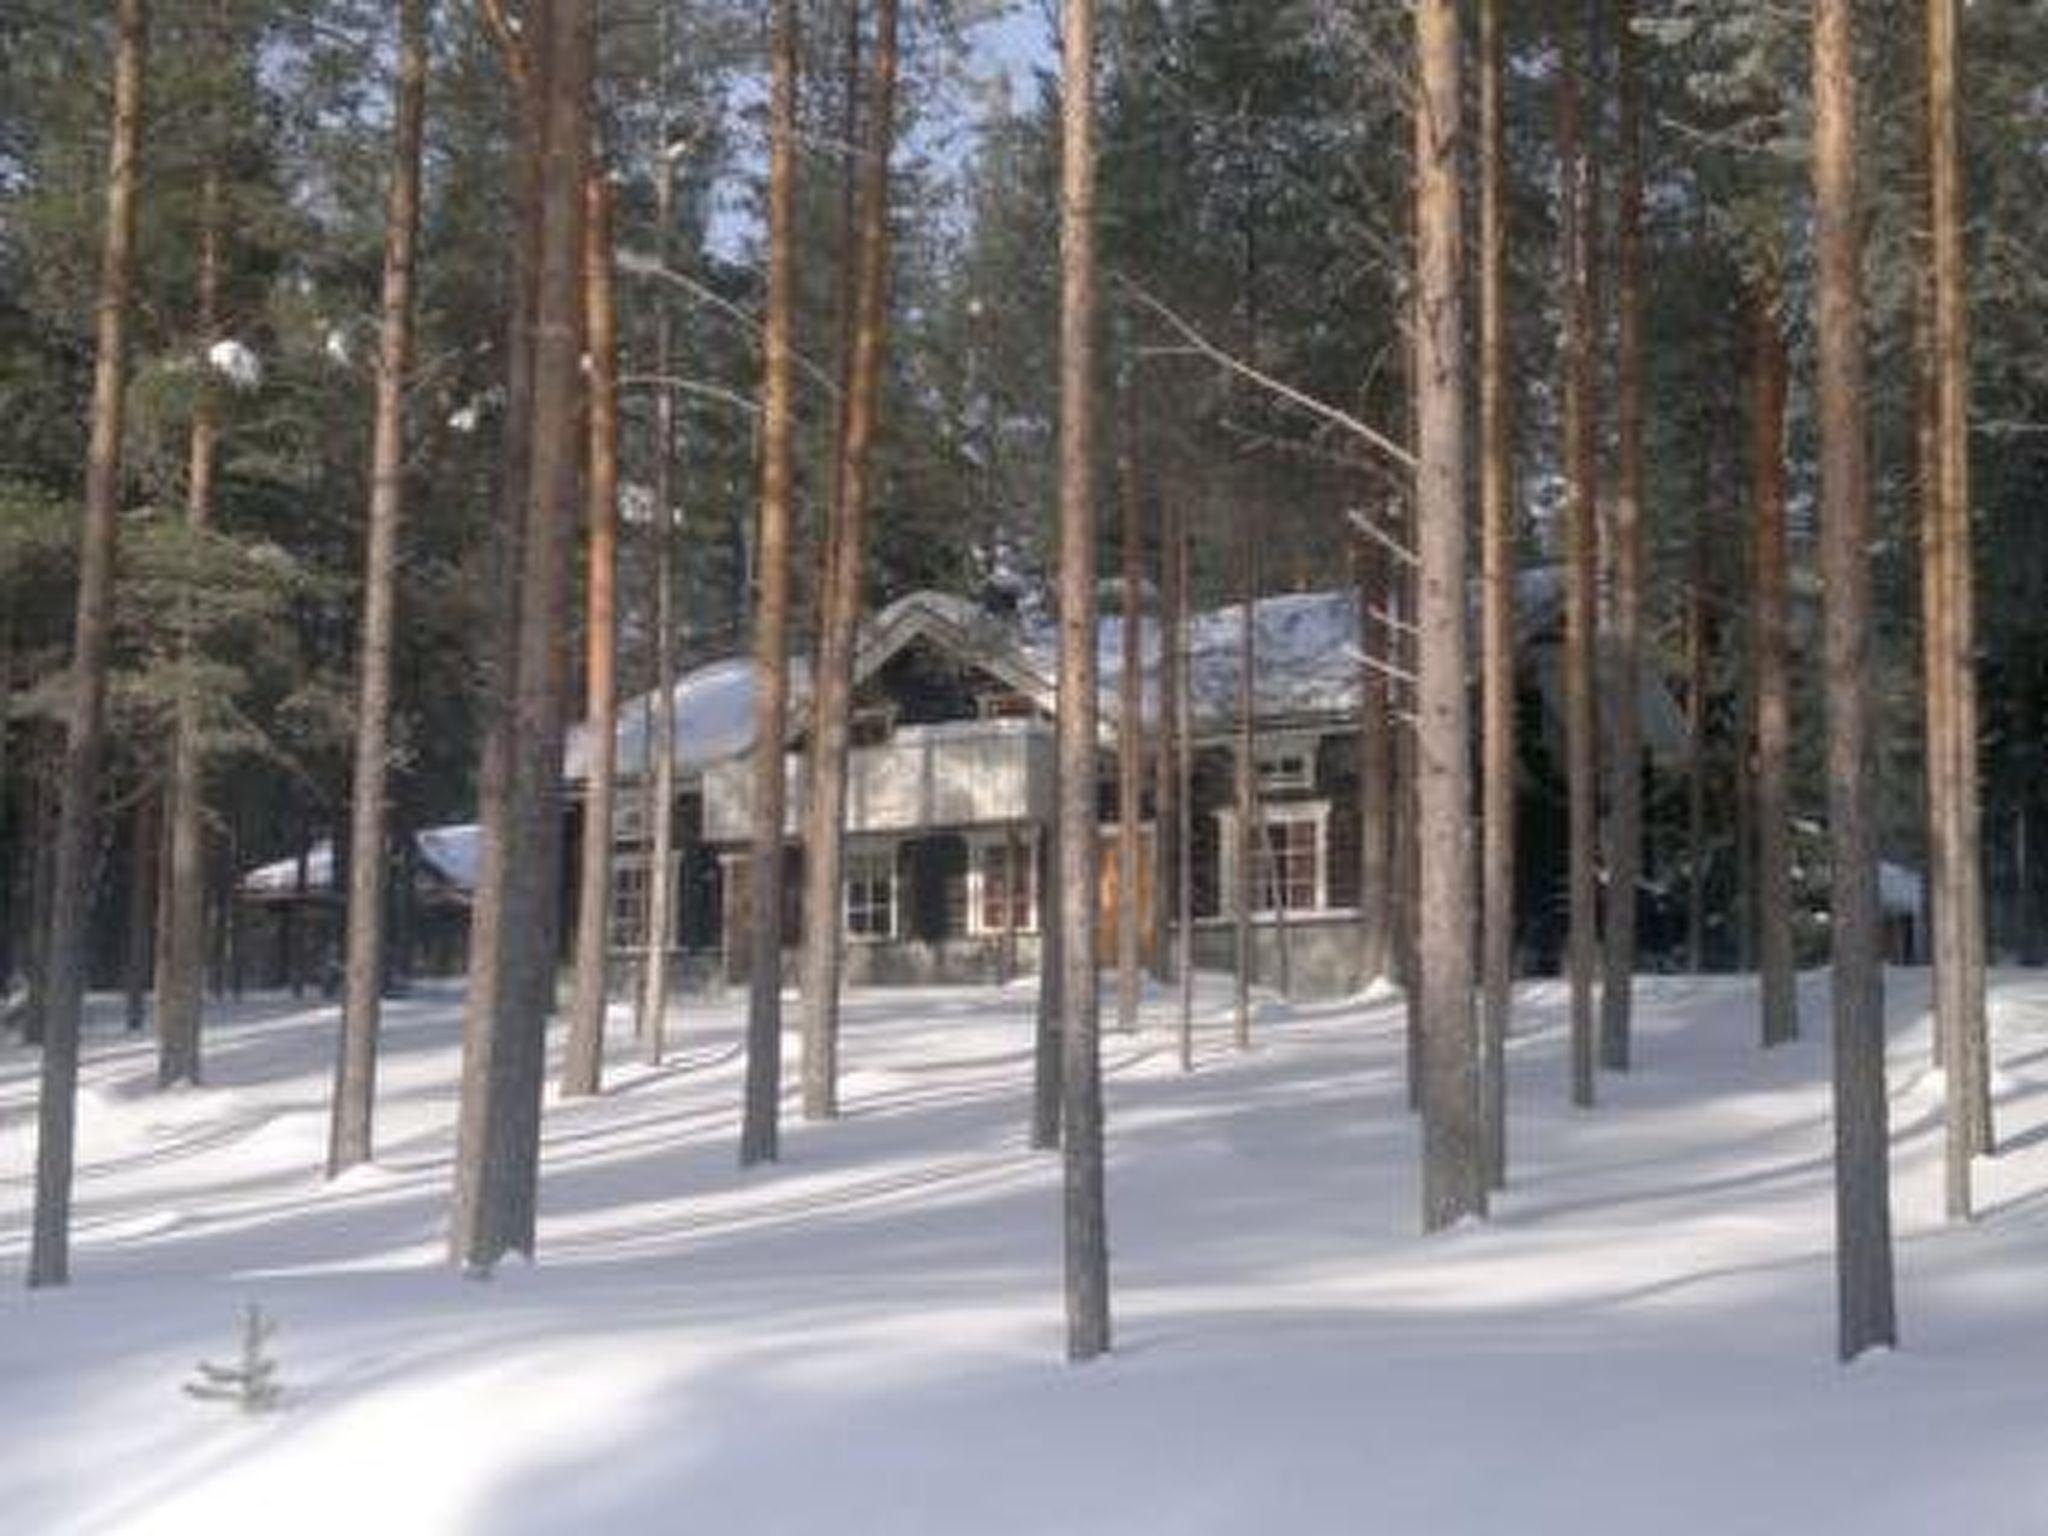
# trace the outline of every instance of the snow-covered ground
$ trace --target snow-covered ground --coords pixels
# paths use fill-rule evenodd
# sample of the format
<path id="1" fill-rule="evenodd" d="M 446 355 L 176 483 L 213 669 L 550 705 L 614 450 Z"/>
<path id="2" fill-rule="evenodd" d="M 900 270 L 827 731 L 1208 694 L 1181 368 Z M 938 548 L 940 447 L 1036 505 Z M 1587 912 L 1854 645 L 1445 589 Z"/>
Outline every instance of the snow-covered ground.
<path id="1" fill-rule="evenodd" d="M 1117 1353 L 1085 1369 L 1062 1364 L 1057 1161 L 1024 1150 L 1031 1006 L 1028 990 L 856 994 L 847 1019 L 847 1118 L 827 1128 L 789 1124 L 781 1166 L 740 1175 L 734 1163 L 739 1071 L 734 1007 L 689 1011 L 672 1064 L 648 1070 L 619 1039 L 606 1098 L 548 1108 L 540 1264 L 469 1282 L 441 1266 L 456 1070 L 456 998 L 432 994 L 391 1007 L 380 1096 L 380 1165 L 325 1187 L 319 1177 L 333 1010 L 272 1000 L 235 1009 L 210 1033 L 207 1090 L 158 1095 L 146 1045 L 96 1028 L 85 1073 L 74 1285 L 56 1293 L 0 1288 L 0 1528 L 10 1532 L 691 1533 L 1362 1533 L 1366 1536 L 2043 1533 L 2048 1523 L 2048 976 L 1996 978 L 2002 1157 L 1982 1170 L 1983 1222 L 1953 1231 L 1940 1224 L 1938 1081 L 1926 1068 L 1925 976 L 1892 978 L 1902 1352 L 1844 1369 L 1834 1364 L 1823 984 L 1804 990 L 1809 1041 L 1765 1057 L 1756 1050 L 1746 981 L 1646 979 L 1637 1068 L 1589 1115 L 1566 1108 L 1557 988 L 1528 987 L 1512 1055 L 1514 1187 L 1489 1225 L 1418 1237 L 1414 1124 L 1403 1108 L 1399 1008 L 1391 1002 L 1263 1010 L 1253 1054 L 1229 1051 L 1221 990 L 1206 990 L 1199 1072 L 1179 1075 L 1157 1001 L 1141 1034 L 1107 1039 Z M 227 1359 L 246 1299 L 275 1314 L 287 1409 L 253 1421 L 181 1394 L 197 1358 Z M 21 1274 L 31 1171 L 32 1057 L 0 1052 L 0 1266 Z"/>

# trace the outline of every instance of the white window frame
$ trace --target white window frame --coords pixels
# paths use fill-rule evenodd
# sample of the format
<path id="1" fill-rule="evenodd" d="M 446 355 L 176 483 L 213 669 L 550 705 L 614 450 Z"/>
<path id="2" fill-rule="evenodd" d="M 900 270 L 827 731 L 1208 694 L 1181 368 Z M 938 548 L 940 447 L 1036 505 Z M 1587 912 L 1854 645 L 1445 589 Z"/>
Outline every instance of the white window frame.
<path id="1" fill-rule="evenodd" d="M 611 952 L 639 954 L 644 951 L 646 918 L 653 891 L 652 883 L 647 877 L 651 864 L 650 854 L 645 850 L 615 851 L 606 908 L 607 944 Z M 682 904 L 674 897 L 680 892 L 683 855 L 679 851 L 671 856 L 668 948 L 677 949 Z M 632 877 L 637 877 L 638 894 L 630 908 L 621 907 L 626 888 Z M 633 917 L 631 933 L 621 933 L 621 920 L 629 911 Z"/>
<path id="2" fill-rule="evenodd" d="M 849 845 L 846 850 L 841 892 L 842 931 L 847 941 L 853 943 L 889 943 L 900 937 L 902 915 L 902 880 L 898 847 L 895 842 Z M 867 870 L 860 882 L 871 886 L 876 883 L 873 871 L 878 866 L 886 869 L 886 907 L 887 925 L 885 930 L 857 929 L 855 924 L 857 870 Z M 874 905 L 870 897 L 864 905 L 871 911 Z"/>
<path id="3" fill-rule="evenodd" d="M 1261 794 L 1312 790 L 1315 786 L 1318 738 L 1311 734 L 1278 734 L 1259 741 L 1254 754 L 1255 781 Z"/>
<path id="4" fill-rule="evenodd" d="M 1257 818 L 1261 831 L 1282 824 L 1308 824 L 1312 826 L 1313 901 L 1309 906 L 1287 906 L 1286 916 L 1314 916 L 1328 912 L 1328 839 L 1329 801 L 1262 802 Z M 1238 841 L 1234 808 L 1215 811 L 1219 829 L 1221 883 L 1219 916 L 1226 921 L 1235 916 L 1238 889 Z M 1256 890 L 1250 917 L 1271 920 L 1278 915 L 1276 907 L 1265 903 L 1266 891 Z"/>
<path id="5" fill-rule="evenodd" d="M 968 835 L 968 936 L 973 937 L 1001 937 L 1011 931 L 1003 926 L 989 927 L 984 922 L 984 898 L 985 876 L 982 856 L 989 850 L 1005 851 L 1012 845 L 1008 834 L 976 833 Z M 1040 878 L 1038 837 L 1035 830 L 1016 834 L 1015 845 L 1029 879 L 1026 919 L 1014 929 L 1020 936 L 1038 933 L 1040 918 Z"/>

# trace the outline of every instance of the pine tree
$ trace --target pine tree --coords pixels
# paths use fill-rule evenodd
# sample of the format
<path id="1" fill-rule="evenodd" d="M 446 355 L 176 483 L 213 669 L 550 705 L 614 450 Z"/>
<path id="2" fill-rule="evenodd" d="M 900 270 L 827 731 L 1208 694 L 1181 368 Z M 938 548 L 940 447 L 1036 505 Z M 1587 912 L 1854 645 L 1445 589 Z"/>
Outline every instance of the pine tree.
<path id="1" fill-rule="evenodd" d="M 1890 1220 L 1888 1106 L 1872 765 L 1874 738 L 1870 677 L 1870 520 L 1865 431 L 1865 373 L 1854 0 L 1813 0 L 1813 170 L 1816 231 L 1821 544 L 1828 710 L 1827 757 L 1832 886 L 1835 1165 L 1840 1357 L 1847 1362 L 1869 1348 L 1896 1344 Z"/>
<path id="2" fill-rule="evenodd" d="M 90 436 L 72 651 L 72 687 L 66 723 L 60 810 L 54 844 L 38 1117 L 36 1188 L 28 1282 L 34 1287 L 68 1282 L 79 1042 L 86 966 L 85 945 L 102 756 L 119 505 L 121 496 L 123 421 L 127 376 L 128 314 L 134 271 L 146 27 L 144 0 L 118 0 L 104 237 L 99 278 Z"/>
<path id="3" fill-rule="evenodd" d="M 768 291 L 762 412 L 762 467 L 754 653 L 757 686 L 750 889 L 752 906 L 749 1003 L 747 1020 L 745 1096 L 739 1157 L 742 1167 L 777 1159 L 779 1146 L 785 783 L 794 474 L 794 363 L 797 44 L 795 0 L 777 0 L 773 8 Z"/>
<path id="4" fill-rule="evenodd" d="M 1062 13 L 1060 405 L 1059 418 L 1059 885 L 1072 895 L 1062 909 L 1061 1072 L 1064 1143 L 1064 1228 L 1069 1360 L 1084 1362 L 1109 1351 L 1111 1341 L 1097 966 L 1097 644 L 1094 510 L 1093 506 L 1096 321 L 1095 5 L 1094 0 L 1064 0 Z"/>
<path id="5" fill-rule="evenodd" d="M 421 199 L 421 162 L 427 76 L 428 19 L 426 0 L 402 0 L 377 365 L 359 675 L 351 830 L 343 1014 L 330 1132 L 328 1170 L 330 1177 L 371 1158 L 376 1056 L 385 968 L 385 846 L 398 539 L 405 501 L 405 395 L 410 384 L 414 329 L 413 297 Z"/>

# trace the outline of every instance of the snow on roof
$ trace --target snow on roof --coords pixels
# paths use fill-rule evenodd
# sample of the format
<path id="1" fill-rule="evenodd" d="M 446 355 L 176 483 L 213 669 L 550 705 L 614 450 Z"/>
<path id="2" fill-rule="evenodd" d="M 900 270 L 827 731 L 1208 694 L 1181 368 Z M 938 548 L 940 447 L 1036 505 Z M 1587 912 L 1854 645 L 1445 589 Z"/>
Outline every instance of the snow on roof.
<path id="1" fill-rule="evenodd" d="M 1354 589 L 1262 596 L 1256 603 L 1254 712 L 1264 721 L 1345 715 L 1360 707 L 1359 609 Z M 863 623 L 856 661 L 856 677 L 866 677 L 914 639 L 924 635 L 972 659 L 1050 709 L 1056 695 L 1057 628 L 1050 620 L 1017 625 L 956 594 L 925 590 L 900 597 Z M 676 684 L 678 770 L 687 774 L 746 753 L 752 747 L 755 689 L 752 659 L 740 656 L 698 668 Z M 1242 605 L 1228 605 L 1190 617 L 1191 701 L 1198 729 L 1215 729 L 1235 718 Z M 1517 625 L 1520 642 L 1530 644 L 1555 628 L 1563 606 L 1563 568 L 1543 565 L 1517 577 Z M 1646 675 L 1643 694 L 1646 741 L 1662 760 L 1683 760 L 1687 752 L 1686 725 L 1669 693 Z M 647 771 L 653 694 L 627 702 L 619 713 L 617 773 L 630 779 Z M 1098 624 L 1099 686 L 1104 723 L 1113 725 L 1119 708 L 1124 618 L 1109 613 Z M 1147 720 L 1157 715 L 1157 619 L 1140 617 L 1144 710 Z M 565 777 L 575 783 L 588 776 L 588 723 L 572 728 L 565 756 Z M 808 668 L 800 658 L 793 662 L 791 716 L 798 722 L 808 702 Z"/>
<path id="2" fill-rule="evenodd" d="M 466 891 L 475 889 L 480 853 L 480 827 L 472 822 L 422 829 L 414 840 L 428 871 L 451 887 Z M 294 894 L 300 890 L 299 861 L 296 855 L 259 866 L 245 874 L 237 887 L 243 894 L 255 896 Z M 334 887 L 333 845 L 324 839 L 305 851 L 305 890 L 310 893 L 331 893 Z"/>

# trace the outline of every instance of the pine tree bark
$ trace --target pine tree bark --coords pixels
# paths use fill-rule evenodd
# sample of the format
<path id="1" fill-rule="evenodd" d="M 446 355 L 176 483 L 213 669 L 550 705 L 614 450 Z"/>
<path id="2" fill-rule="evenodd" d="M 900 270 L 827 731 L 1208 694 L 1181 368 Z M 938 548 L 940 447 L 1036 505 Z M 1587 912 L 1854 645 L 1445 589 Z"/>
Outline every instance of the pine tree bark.
<path id="1" fill-rule="evenodd" d="M 586 190 L 584 276 L 589 369 L 586 614 L 586 729 L 590 747 L 582 843 L 579 853 L 577 925 L 574 966 L 575 988 L 561 1080 L 564 1097 L 593 1095 L 600 1091 L 609 993 L 609 917 L 617 747 L 616 596 L 618 520 L 618 329 L 613 283 L 613 190 L 607 170 L 596 168 Z"/>
<path id="2" fill-rule="evenodd" d="M 1564 659 L 1569 817 L 1567 966 L 1570 990 L 1571 1095 L 1573 1104 L 1589 1108 L 1595 1100 L 1595 974 L 1599 950 L 1597 716 L 1594 693 L 1597 589 L 1596 478 L 1597 474 L 1592 233 L 1594 211 L 1591 160 L 1583 129 L 1580 81 L 1585 53 L 1567 3 L 1554 8 L 1563 58 L 1558 83 L 1558 153 L 1563 175 L 1564 324 L 1563 451 L 1566 482 L 1567 603 Z"/>
<path id="3" fill-rule="evenodd" d="M 838 1047 L 844 928 L 842 897 L 853 668 L 861 610 L 874 444 L 879 428 L 888 315 L 889 241 L 889 163 L 893 148 L 897 71 L 898 0 L 875 0 L 876 41 L 866 139 L 861 148 L 853 334 L 837 467 L 813 697 L 810 769 L 805 819 L 802 1091 L 804 1116 L 814 1121 L 838 1116 Z M 858 15 L 848 20 L 857 38 Z"/>
<path id="4" fill-rule="evenodd" d="M 86 965 L 85 946 L 104 732 L 127 369 L 127 320 L 133 280 L 146 25 L 144 0 L 118 0 L 105 225 L 95 323 L 95 363 L 72 660 L 72 684 L 67 713 L 58 829 L 55 839 L 42 1037 L 35 1200 L 28 1279 L 31 1288 L 68 1282 L 79 1043 Z"/>
<path id="5" fill-rule="evenodd" d="M 1394 936 L 1397 905 L 1394 859 L 1395 796 L 1395 717 L 1388 669 L 1401 652 L 1397 636 L 1383 618 L 1393 604 L 1385 551 L 1375 539 L 1361 539 L 1356 551 L 1359 617 L 1361 718 L 1359 738 L 1361 980 L 1367 984 L 1392 977 L 1395 970 Z"/>
<path id="6" fill-rule="evenodd" d="M 1930 808 L 1940 824 L 1932 839 L 1943 854 L 1936 867 L 1936 1030 L 1949 1043 L 1949 1160 L 1947 1203 L 1950 1219 L 1967 1220 L 1971 1214 L 1970 1157 L 1993 1149 L 1989 1093 L 1989 1057 L 1983 969 L 1984 944 L 1974 665 L 1974 589 L 1970 530 L 1968 300 L 1962 217 L 1963 174 L 1958 131 L 1959 11 L 1955 0 L 1927 0 L 1927 35 L 1932 377 L 1932 565 L 1938 590 L 1930 611 L 1929 698 L 1940 701 L 1939 734 L 1929 733 Z"/>
<path id="7" fill-rule="evenodd" d="M 1181 633 L 1177 503 L 1166 493 L 1156 499 L 1155 525 L 1159 603 L 1155 656 L 1157 721 L 1154 739 L 1154 795 L 1155 819 L 1154 874 L 1153 977 L 1163 985 L 1178 977 L 1172 941 L 1177 919 L 1178 870 L 1185 850 L 1179 828 L 1179 745 L 1181 726 L 1178 710 Z"/>
<path id="8" fill-rule="evenodd" d="M 763 437 L 755 640 L 756 698 L 751 863 L 752 933 L 744 1106 L 739 1158 L 742 1167 L 777 1159 L 779 1148 L 784 843 L 791 541 L 794 484 L 794 370 L 797 18 L 794 0 L 775 0 L 773 15 L 769 221 L 769 267 L 762 416 Z"/>
<path id="9" fill-rule="evenodd" d="M 1193 899 L 1193 749 L 1195 725 L 1191 697 L 1190 615 L 1192 591 L 1189 535 L 1184 512 L 1177 505 L 1171 514 L 1175 651 L 1173 707 L 1175 719 L 1174 803 L 1176 812 L 1176 890 L 1180 988 L 1179 1045 L 1181 1071 L 1192 1072 L 1194 1064 L 1193 1010 L 1195 975 Z"/>
<path id="10" fill-rule="evenodd" d="M 401 0 L 391 177 L 388 191 L 379 346 L 375 390 L 352 804 L 343 1014 L 330 1126 L 328 1176 L 371 1159 L 377 1053 L 385 963 L 385 860 L 397 546 L 404 505 L 404 405 L 413 349 L 412 299 L 420 210 L 421 164 L 427 65 L 427 0 Z"/>
<path id="11" fill-rule="evenodd" d="M 1418 338 L 1417 481 L 1418 629 L 1419 1000 L 1423 1037 L 1423 1227 L 1432 1232 L 1487 1211 L 1486 1136 L 1482 1121 L 1476 1020 L 1473 1008 L 1470 725 L 1468 692 L 1464 309 L 1462 296 L 1463 236 L 1459 180 L 1462 117 L 1459 18 L 1455 0 L 1419 0 L 1415 13 L 1420 80 L 1416 111 Z"/>
<path id="12" fill-rule="evenodd" d="M 1097 968 L 1097 622 L 1093 482 L 1096 332 L 1094 78 L 1095 0 L 1062 0 L 1061 294 L 1059 460 L 1060 713 L 1058 722 L 1060 883 L 1070 895 L 1062 913 L 1062 1112 L 1064 1139 L 1065 1288 L 1069 1360 L 1083 1362 L 1107 1353 L 1111 1343 Z"/>
<path id="13" fill-rule="evenodd" d="M 1141 637 L 1143 620 L 1142 579 L 1143 502 L 1140 418 L 1134 383 L 1127 373 L 1122 382 L 1120 480 L 1122 518 L 1121 539 L 1122 614 L 1118 736 L 1118 820 L 1117 1021 L 1120 1032 L 1136 1030 L 1140 1003 L 1140 834 L 1145 735 Z"/>
<path id="14" fill-rule="evenodd" d="M 161 838 L 159 809 L 161 794 L 148 787 L 139 796 L 130 822 L 129 885 L 125 923 L 126 932 L 125 975 L 125 1023 L 130 1033 L 139 1033 L 147 1023 L 148 1003 L 152 987 L 154 912 Z"/>
<path id="15" fill-rule="evenodd" d="M 1250 991 L 1255 959 L 1252 919 L 1256 874 L 1256 791 L 1254 745 L 1257 601 L 1255 579 L 1254 532 L 1249 520 L 1243 520 L 1238 533 L 1240 604 L 1236 741 L 1234 768 L 1233 885 L 1234 950 L 1233 1007 L 1234 1044 L 1240 1052 L 1251 1046 Z"/>
<path id="16" fill-rule="evenodd" d="M 589 95 L 592 37 L 590 0 L 554 0 L 527 18 L 526 88 L 534 150 L 530 391 L 525 438 L 508 444 L 524 461 L 512 643 L 510 709 L 502 715 L 502 780 L 488 806 L 498 823 L 486 828 L 484 876 L 499 880 L 483 1052 L 466 1051 L 456 1230 L 456 1255 L 470 1269 L 487 1273 L 506 1252 L 533 1253 L 545 1024 L 552 996 L 559 935 L 560 773 L 566 687 L 566 634 L 573 525 L 581 468 L 583 198 L 589 158 Z"/>
<path id="17" fill-rule="evenodd" d="M 1820 520 L 1828 710 L 1827 755 L 1832 873 L 1834 1103 L 1839 1352 L 1845 1362 L 1870 1348 L 1896 1345 L 1889 1186 L 1889 1139 L 1873 763 L 1875 740 L 1869 664 L 1870 588 L 1861 215 L 1859 196 L 1854 0 L 1813 0 L 1813 167 L 1817 257 L 1818 410 L 1820 433 Z"/>
<path id="18" fill-rule="evenodd" d="M 651 477 L 654 505 L 654 616 L 651 639 L 652 660 L 643 780 L 646 822 L 649 830 L 648 894 L 635 1028 L 649 1064 L 660 1065 L 665 1053 L 670 990 L 669 959 L 677 892 L 674 872 L 677 771 L 677 687 L 680 669 L 676 645 L 675 579 L 676 540 L 673 474 L 675 447 L 674 391 L 666 384 L 673 372 L 673 315 L 665 292 L 655 300 L 655 369 L 662 383 L 655 396 Z M 666 265 L 674 219 L 675 166 L 666 142 L 657 146 L 655 160 L 655 236 L 657 257 Z M 665 115 L 668 101 L 668 10 L 661 12 L 661 109 Z M 662 139 L 668 138 L 664 115 Z"/>
<path id="19" fill-rule="evenodd" d="M 1481 961 L 1483 1009 L 1481 1086 L 1486 1143 L 1486 1174 L 1489 1188 L 1504 1188 L 1506 1176 L 1505 1051 L 1512 1005 L 1515 837 L 1515 562 L 1507 286 L 1506 130 L 1503 103 L 1504 49 L 1500 0 L 1482 0 L 1479 19 L 1480 110 L 1479 397 L 1482 566 L 1482 830 Z"/>
<path id="20" fill-rule="evenodd" d="M 199 1083 L 207 926 L 204 822 L 207 771 L 202 701 L 196 677 L 201 648 L 193 627 L 193 601 L 189 594 L 181 600 L 179 648 L 184 671 L 176 690 L 168 802 L 169 826 L 168 904 L 161 927 L 166 945 L 158 957 L 158 1086 Z M 213 522 L 219 437 L 218 387 L 210 354 L 221 333 L 220 298 L 225 209 L 217 114 L 208 114 L 205 131 L 217 141 L 208 146 L 200 194 L 197 266 L 197 301 L 194 334 L 199 382 L 189 434 L 185 521 L 195 539 L 203 537 Z M 211 17 L 215 66 L 225 45 L 218 6 Z"/>
<path id="21" fill-rule="evenodd" d="M 1752 780 L 1754 931 L 1760 982 L 1762 1043 L 1767 1048 L 1795 1039 L 1799 1033 L 1793 947 L 1789 780 L 1792 743 L 1788 627 L 1789 581 L 1786 516 L 1785 437 L 1790 364 L 1779 315 L 1779 285 L 1769 273 L 1750 284 L 1752 450 L 1751 459 L 1753 554 L 1751 576 L 1754 775 Z"/>
<path id="22" fill-rule="evenodd" d="M 1635 0 L 1615 0 L 1621 166 L 1617 210 L 1618 286 L 1617 431 L 1616 484 L 1612 521 L 1613 569 L 1611 660 L 1612 759 L 1609 763 L 1608 890 L 1600 1022 L 1601 1065 L 1623 1072 L 1630 1067 L 1633 978 L 1636 962 L 1637 905 L 1643 859 L 1642 624 L 1645 559 L 1643 488 L 1645 383 L 1643 238 L 1644 160 L 1639 51 L 1633 27 Z"/>

